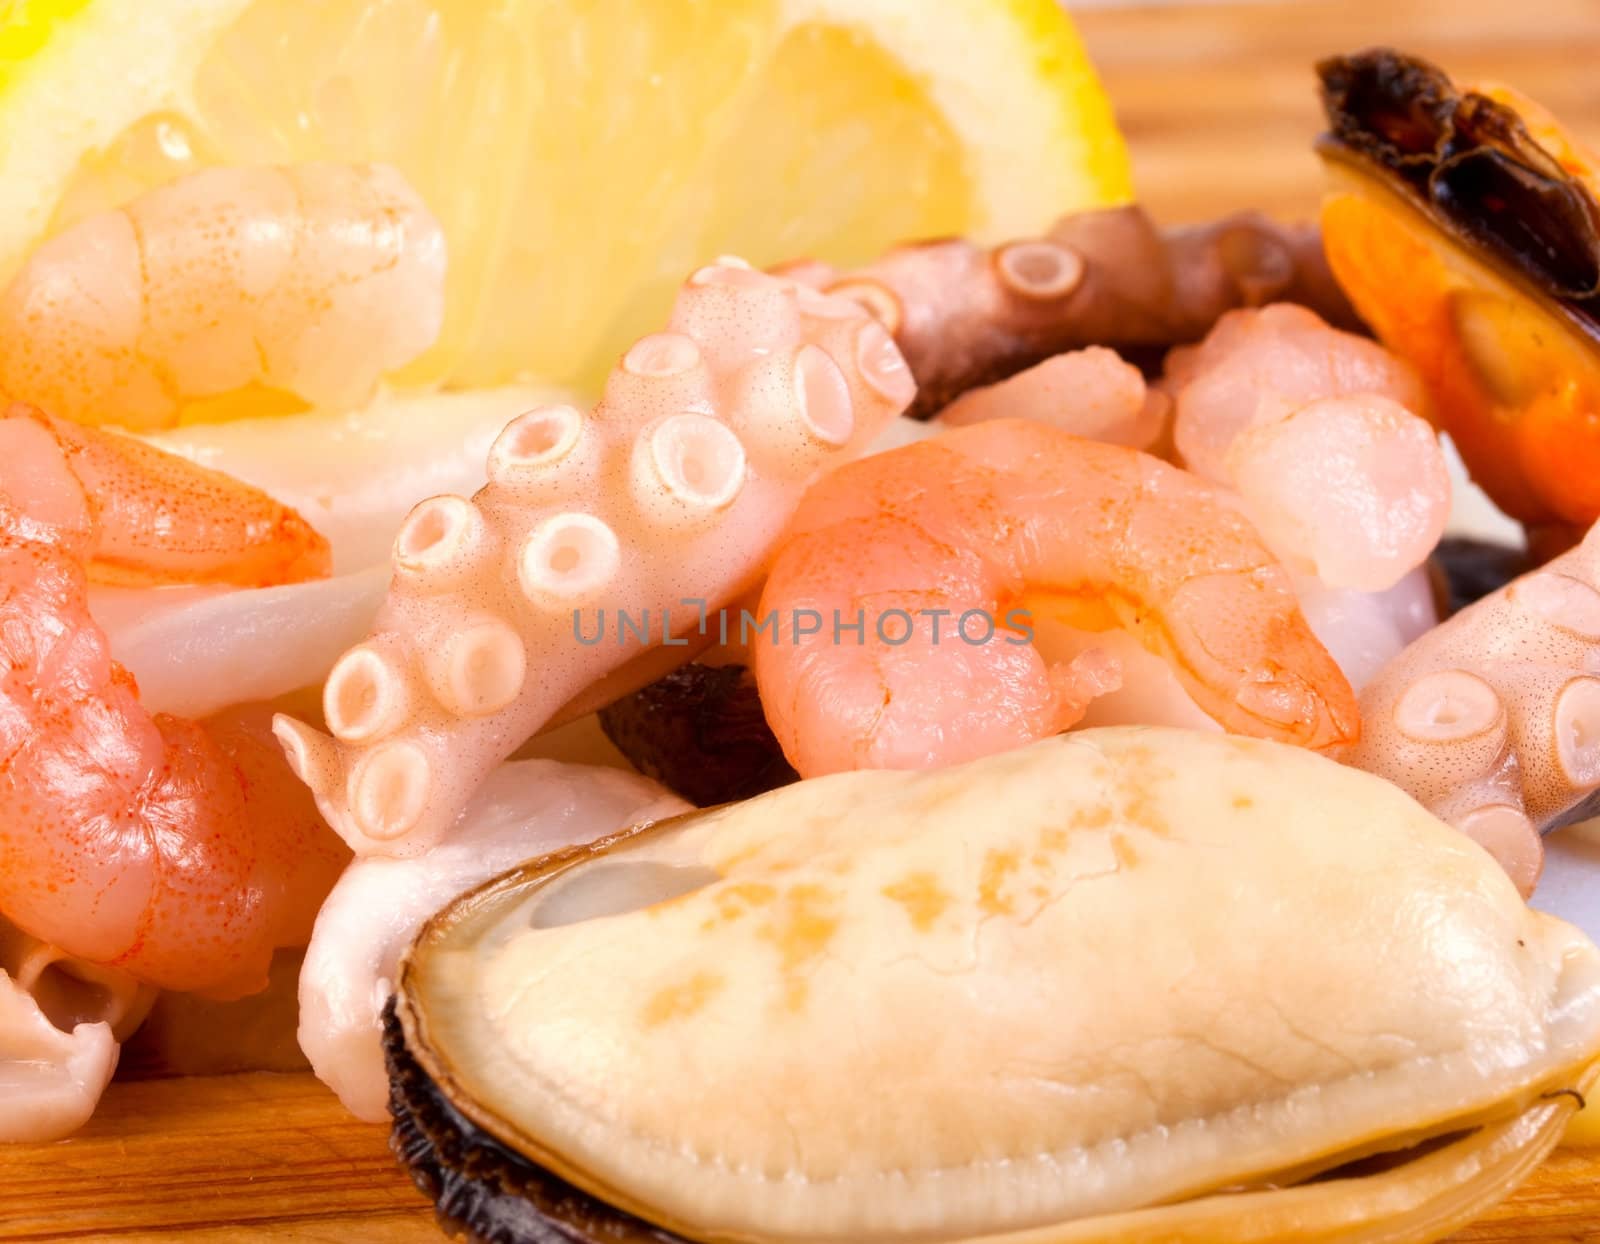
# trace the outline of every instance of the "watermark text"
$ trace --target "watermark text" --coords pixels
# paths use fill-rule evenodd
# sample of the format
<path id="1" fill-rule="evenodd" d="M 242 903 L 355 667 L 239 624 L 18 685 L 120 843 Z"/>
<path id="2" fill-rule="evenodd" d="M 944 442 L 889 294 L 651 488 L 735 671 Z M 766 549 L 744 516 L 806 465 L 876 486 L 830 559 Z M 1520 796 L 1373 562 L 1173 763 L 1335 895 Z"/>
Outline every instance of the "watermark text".
<path id="1" fill-rule="evenodd" d="M 704 599 L 684 598 L 676 615 L 673 608 L 629 610 L 620 608 L 573 609 L 573 638 L 583 646 L 597 646 L 605 643 L 674 646 L 690 646 L 690 630 L 702 637 L 715 637 L 718 643 L 746 645 L 759 639 L 772 645 L 818 643 L 866 645 L 870 641 L 897 648 L 913 641 L 980 646 L 995 642 L 1029 645 L 1035 636 L 1028 610 L 1014 607 L 999 618 L 985 609 L 954 610 L 930 608 L 841 611 L 804 608 L 758 614 L 747 610 L 709 609 Z"/>

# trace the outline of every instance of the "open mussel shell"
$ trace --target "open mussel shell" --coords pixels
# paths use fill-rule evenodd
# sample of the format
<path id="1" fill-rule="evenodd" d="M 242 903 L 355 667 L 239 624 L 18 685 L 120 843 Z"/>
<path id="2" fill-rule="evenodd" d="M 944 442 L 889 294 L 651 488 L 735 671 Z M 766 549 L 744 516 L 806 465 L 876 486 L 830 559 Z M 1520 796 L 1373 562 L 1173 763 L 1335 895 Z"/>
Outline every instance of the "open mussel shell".
<path id="1" fill-rule="evenodd" d="M 1324 60 L 1318 67 L 1329 128 L 1317 145 L 1330 174 L 1321 225 L 1329 264 L 1356 308 L 1386 345 L 1418 368 L 1429 388 L 1438 422 L 1454 437 L 1474 478 L 1506 512 L 1533 526 L 1587 527 L 1600 509 L 1600 206 L 1594 162 L 1539 105 L 1503 86 L 1460 87 L 1432 63 L 1389 48 Z"/>
<path id="2" fill-rule="evenodd" d="M 659 781 L 684 798 L 701 807 L 750 798 L 798 779 L 766 719 L 753 671 L 742 665 L 713 666 L 693 661 L 600 710 L 598 719 L 607 737 L 640 773 Z"/>
<path id="3" fill-rule="evenodd" d="M 1441 619 L 1449 617 L 1470 605 L 1502 589 L 1515 579 L 1537 567 L 1538 563 L 1526 549 L 1467 536 L 1445 536 L 1429 558 L 1429 572 L 1433 584 L 1436 612 Z"/>
<path id="4" fill-rule="evenodd" d="M 1321 152 L 1377 176 L 1459 238 L 1519 274 L 1593 333 L 1600 331 L 1600 207 L 1578 168 L 1539 141 L 1522 114 L 1535 106 L 1505 90 L 1458 89 L 1444 71 L 1422 59 L 1386 48 L 1327 60 L 1318 66 L 1330 129 L 1318 145 Z"/>
<path id="5" fill-rule="evenodd" d="M 1261 741 L 1160 729 L 1082 731 L 950 770 L 852 773 L 796 784 L 740 805 L 698 812 L 527 864 L 458 901 L 427 924 L 406 958 L 387 1035 L 397 1151 L 450 1225 L 495 1241 L 938 1242 L 1436 1240 L 1505 1195 L 1553 1145 L 1600 1060 L 1600 952 L 1572 927 L 1526 908 L 1492 858 L 1385 782 L 1306 752 Z"/>

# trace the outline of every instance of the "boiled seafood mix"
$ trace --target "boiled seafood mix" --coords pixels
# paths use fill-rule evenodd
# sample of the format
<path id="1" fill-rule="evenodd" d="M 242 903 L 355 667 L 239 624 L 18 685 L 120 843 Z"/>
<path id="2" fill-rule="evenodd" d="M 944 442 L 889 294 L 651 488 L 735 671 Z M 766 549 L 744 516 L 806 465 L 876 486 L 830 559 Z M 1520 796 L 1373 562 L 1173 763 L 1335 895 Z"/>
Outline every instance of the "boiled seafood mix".
<path id="1" fill-rule="evenodd" d="M 643 336 L 630 309 L 608 372 L 487 366 L 516 334 L 468 347 L 460 283 L 489 269 L 432 182 L 387 160 L 201 161 L 167 124 L 164 175 L 140 181 L 134 147 L 117 147 L 5 271 L 0 313 L 0 1141 L 54 1141 L 88 1122 L 128 1040 L 170 1063 L 250 998 L 284 992 L 301 1056 L 354 1116 L 379 1126 L 447 1230 L 490 1241 L 1435 1241 L 1504 1199 L 1561 1140 L 1600 1074 L 1600 948 L 1539 905 L 1600 797 L 1600 167 L 1550 113 L 1508 86 L 1459 84 L 1427 60 L 1379 48 L 1320 63 L 1327 193 L 1318 225 L 1280 225 L 1248 210 L 1205 226 L 1161 227 L 1109 171 L 1058 220 L 807 254 L 659 249 L 635 294 L 662 314 Z M 1469 477 L 1524 534 L 1503 545 L 1455 529 L 1452 503 Z"/>

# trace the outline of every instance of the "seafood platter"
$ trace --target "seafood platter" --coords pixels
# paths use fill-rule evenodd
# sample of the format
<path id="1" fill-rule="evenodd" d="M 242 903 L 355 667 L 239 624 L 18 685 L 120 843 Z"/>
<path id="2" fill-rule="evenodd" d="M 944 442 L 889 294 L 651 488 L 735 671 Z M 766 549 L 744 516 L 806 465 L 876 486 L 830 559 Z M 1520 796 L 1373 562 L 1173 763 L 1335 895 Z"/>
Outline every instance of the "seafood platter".
<path id="1" fill-rule="evenodd" d="M 1532 96 L 1391 46 L 1332 48 L 1303 74 L 1322 104 L 1320 217 L 1284 223 L 1252 210 L 1178 227 L 1141 207 L 1108 102 L 1064 11 L 1048 0 L 942 0 L 934 33 L 895 3 L 500 5 L 284 0 L 80 1 L 15 9 L 0 27 L 0 464 L 0 1172 L 81 1152 L 101 1106 L 142 1067 L 179 1103 L 193 1074 L 310 1071 L 438 1232 L 499 1244 L 1039 1244 L 1442 1240 L 1495 1209 L 1558 1148 L 1600 1140 L 1600 610 L 1600 161 Z M 9 1176 L 0 1236 L 67 1237 Z M 624 91 L 595 91 L 594 57 L 614 58 Z"/>

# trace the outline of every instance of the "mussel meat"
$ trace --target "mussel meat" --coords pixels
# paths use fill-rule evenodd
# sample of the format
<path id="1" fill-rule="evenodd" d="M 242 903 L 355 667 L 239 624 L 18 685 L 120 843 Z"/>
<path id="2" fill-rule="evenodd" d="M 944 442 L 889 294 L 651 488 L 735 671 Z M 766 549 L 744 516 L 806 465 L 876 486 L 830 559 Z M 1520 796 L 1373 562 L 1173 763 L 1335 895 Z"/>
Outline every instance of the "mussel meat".
<path id="1" fill-rule="evenodd" d="M 1417 366 L 1430 390 L 1436 419 L 1457 443 L 1472 475 L 1500 507 L 1560 548 L 1600 516 L 1600 165 L 1538 104 L 1506 86 L 1457 87 L 1439 67 L 1389 48 L 1324 60 L 1318 67 L 1329 130 L 1317 144 L 1330 176 L 1322 213 L 1323 242 L 1336 278 L 1385 345 Z"/>
<path id="2" fill-rule="evenodd" d="M 427 924 L 405 958 L 387 1032 L 396 1149 L 449 1224 L 483 1240 L 777 1244 L 1400 1241 L 1437 1239 L 1497 1201 L 1544 1156 L 1600 1069 L 1600 951 L 1573 927 L 1526 908 L 1492 857 L 1387 783 L 1300 749 L 1217 734 L 1126 727 L 1078 732 L 955 768 L 926 772 L 862 771 L 798 783 L 738 805 L 694 812 L 528 863 L 458 900 Z"/>

